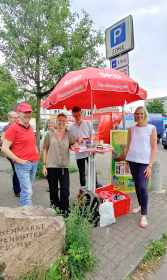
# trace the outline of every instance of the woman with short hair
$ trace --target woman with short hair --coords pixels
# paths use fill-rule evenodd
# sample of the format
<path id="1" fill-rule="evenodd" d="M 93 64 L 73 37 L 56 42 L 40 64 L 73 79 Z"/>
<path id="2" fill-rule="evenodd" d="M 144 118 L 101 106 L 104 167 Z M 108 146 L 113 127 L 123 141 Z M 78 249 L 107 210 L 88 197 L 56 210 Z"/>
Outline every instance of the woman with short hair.
<path id="1" fill-rule="evenodd" d="M 136 193 L 139 205 L 139 207 L 132 209 L 133 213 L 137 213 L 137 212 L 141 211 L 140 226 L 144 228 L 148 225 L 147 217 L 148 209 L 148 192 L 147 190 L 148 180 L 151 175 L 152 167 L 153 163 L 156 159 L 157 147 L 157 135 L 156 128 L 152 125 L 148 123 L 148 115 L 146 109 L 140 105 L 135 111 L 134 116 L 136 124 L 128 130 L 128 143 L 126 160 L 128 161 L 130 168 L 135 184 Z"/>
<path id="2" fill-rule="evenodd" d="M 69 152 L 70 146 L 75 143 L 75 139 L 66 128 L 67 118 L 65 114 L 61 113 L 57 117 L 55 124 L 55 128 L 49 131 L 45 138 L 44 142 L 43 151 L 43 158 L 44 162 L 43 171 L 44 175 L 48 177 L 47 178 L 49 186 L 50 194 L 50 201 L 51 207 L 58 208 L 65 214 L 68 213 L 69 207 L 69 189 L 70 185 L 68 165 L 69 165 Z M 60 191 L 58 186 L 58 182 L 60 185 Z"/>

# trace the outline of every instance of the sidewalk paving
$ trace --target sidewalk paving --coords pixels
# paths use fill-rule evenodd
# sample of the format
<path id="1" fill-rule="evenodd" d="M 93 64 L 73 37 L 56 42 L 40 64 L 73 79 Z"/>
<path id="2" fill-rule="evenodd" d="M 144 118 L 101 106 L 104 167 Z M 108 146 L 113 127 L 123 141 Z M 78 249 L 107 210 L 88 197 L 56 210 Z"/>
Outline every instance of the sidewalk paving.
<path id="1" fill-rule="evenodd" d="M 128 274 L 132 272 L 143 258 L 146 246 L 153 240 L 161 238 L 161 234 L 167 231 L 167 194 L 155 194 L 151 193 L 150 196 L 150 205 L 151 205 L 149 221 L 150 225 L 147 229 L 141 229 L 138 225 L 139 215 L 130 214 L 121 218 L 117 219 L 117 223 L 107 228 L 97 228 L 93 230 L 93 248 L 96 255 L 98 259 L 98 266 L 96 272 L 89 275 L 87 280 L 122 280 L 126 278 Z"/>
<path id="2" fill-rule="evenodd" d="M 92 236 L 93 250 L 97 258 L 97 267 L 95 272 L 87 275 L 87 280 L 124 280 L 127 275 L 132 272 L 144 256 L 145 248 L 152 240 L 160 238 L 161 234 L 167 231 L 167 194 L 160 194 L 150 193 L 150 215 L 149 220 L 150 226 L 146 229 L 141 229 L 138 225 L 139 215 L 130 214 L 119 218 L 116 224 L 106 228 L 94 228 Z M 11 187 L 11 176 L 9 171 L 10 167 L 6 159 L 0 158 L 0 206 L 8 206 L 13 207 L 17 206 L 17 201 L 12 192 Z M 41 180 L 35 182 L 34 189 L 34 194 L 33 201 L 35 205 L 41 205 L 45 207 L 49 207 L 49 193 L 46 191 L 48 187 L 46 180 Z M 72 198 L 77 194 L 79 184 L 78 175 L 78 173 L 71 174 L 71 188 Z M 156 280 L 160 280 L 162 278 L 156 278 Z"/>

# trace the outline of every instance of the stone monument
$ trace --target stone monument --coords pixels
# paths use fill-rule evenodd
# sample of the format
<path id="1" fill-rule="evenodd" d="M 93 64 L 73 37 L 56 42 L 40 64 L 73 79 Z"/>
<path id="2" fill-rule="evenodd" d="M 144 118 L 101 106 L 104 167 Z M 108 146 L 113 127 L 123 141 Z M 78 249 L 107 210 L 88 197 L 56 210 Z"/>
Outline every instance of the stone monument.
<path id="1" fill-rule="evenodd" d="M 45 209 L 41 207 L 22 207 L 14 208 L 0 207 L 0 263 L 1 271 L 4 267 L 4 271 L 0 274 L 4 273 L 5 279 L 10 280 L 18 279 L 18 277 L 32 271 L 35 266 L 42 266 L 42 268 L 48 268 L 63 252 L 65 236 L 65 226 L 63 218 L 60 216 L 56 216 L 52 209 Z"/>

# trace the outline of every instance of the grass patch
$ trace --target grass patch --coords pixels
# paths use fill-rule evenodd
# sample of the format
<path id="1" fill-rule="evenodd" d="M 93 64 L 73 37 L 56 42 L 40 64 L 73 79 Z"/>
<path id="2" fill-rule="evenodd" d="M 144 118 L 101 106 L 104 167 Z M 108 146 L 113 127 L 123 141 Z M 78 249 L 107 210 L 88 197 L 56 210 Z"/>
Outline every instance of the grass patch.
<path id="1" fill-rule="evenodd" d="M 74 173 L 78 172 L 78 169 L 75 164 L 70 164 L 68 168 L 69 169 L 69 173 Z"/>
<path id="2" fill-rule="evenodd" d="M 164 255 L 165 255 L 166 249 L 165 245 L 163 241 L 164 240 L 155 240 L 157 241 L 153 241 L 149 247 L 148 250 L 145 255 L 143 261 L 143 263 L 145 263 L 158 259 Z"/>
<path id="3" fill-rule="evenodd" d="M 148 272 L 152 272 L 158 265 L 159 264 L 162 257 L 166 254 L 167 244 L 167 234 L 163 234 L 161 238 L 159 240 L 155 240 L 151 242 L 149 246 L 147 248 L 144 257 L 142 261 L 136 269 L 135 272 L 128 276 L 125 280 L 136 280 L 145 279 L 144 275 L 148 273 Z"/>
<path id="4" fill-rule="evenodd" d="M 37 170 L 36 177 L 37 179 L 41 179 L 45 178 L 43 174 L 43 163 L 40 161 L 39 161 Z"/>
<path id="5" fill-rule="evenodd" d="M 91 231 L 92 227 L 88 221 L 88 217 L 84 217 L 81 213 L 78 206 L 75 205 L 72 209 L 70 214 L 66 221 L 66 232 L 64 254 L 60 257 L 59 257 L 55 263 L 46 271 L 45 271 L 40 268 L 36 268 L 32 273 L 19 278 L 19 280 L 85 280 L 85 276 L 86 272 L 90 272 L 94 269 L 96 261 L 92 253 L 91 248 Z"/>

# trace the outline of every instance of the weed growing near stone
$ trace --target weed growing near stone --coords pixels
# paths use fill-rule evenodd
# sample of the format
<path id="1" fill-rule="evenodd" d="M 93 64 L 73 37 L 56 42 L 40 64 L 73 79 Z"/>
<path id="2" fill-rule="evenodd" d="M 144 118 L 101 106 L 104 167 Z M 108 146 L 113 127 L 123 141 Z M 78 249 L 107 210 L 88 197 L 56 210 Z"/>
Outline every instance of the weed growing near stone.
<path id="1" fill-rule="evenodd" d="M 18 280 L 84 280 L 86 272 L 92 271 L 95 265 L 95 258 L 92 253 L 91 248 L 91 226 L 88 220 L 89 218 L 82 215 L 79 208 L 76 204 L 72 209 L 70 214 L 66 221 L 66 233 L 64 254 L 57 259 L 56 263 L 51 266 L 46 272 L 40 268 L 38 268 L 31 273 L 31 274 L 21 278 Z"/>

